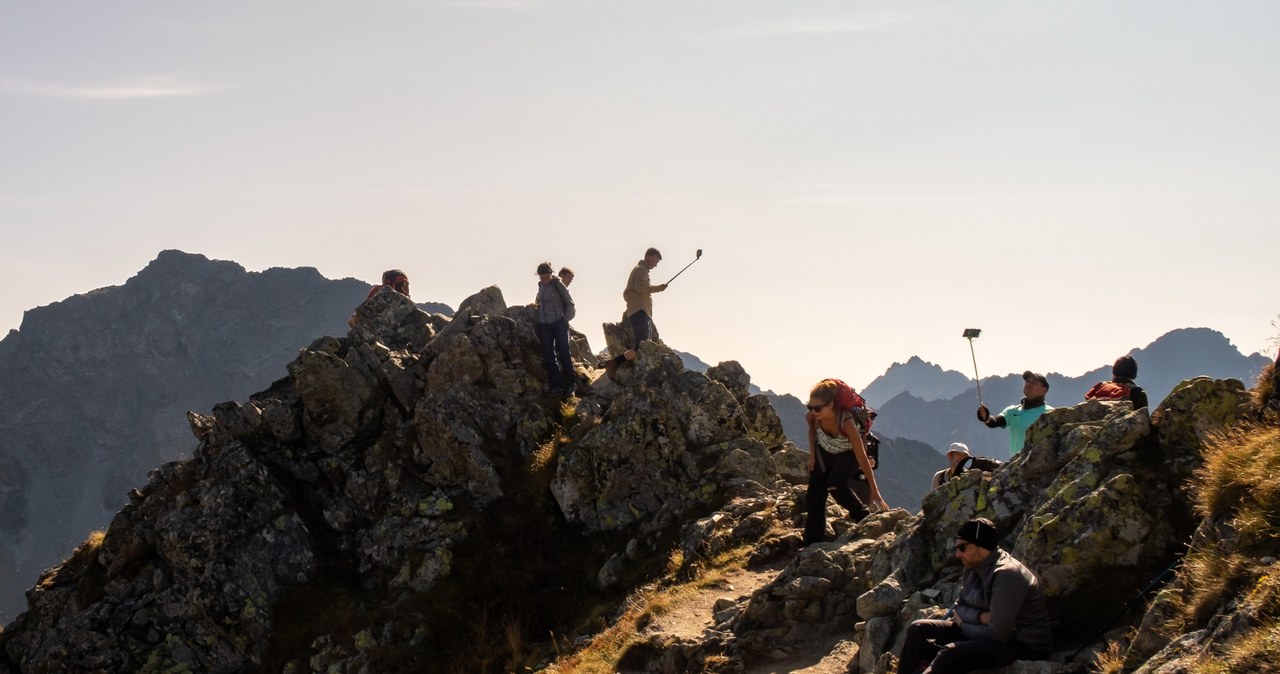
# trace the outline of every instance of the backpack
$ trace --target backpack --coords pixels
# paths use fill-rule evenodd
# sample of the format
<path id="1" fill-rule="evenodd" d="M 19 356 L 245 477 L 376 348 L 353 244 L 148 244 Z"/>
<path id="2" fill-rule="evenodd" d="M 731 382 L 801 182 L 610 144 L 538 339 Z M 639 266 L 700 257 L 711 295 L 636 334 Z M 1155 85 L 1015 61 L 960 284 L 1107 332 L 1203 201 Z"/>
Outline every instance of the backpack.
<path id="1" fill-rule="evenodd" d="M 553 278 L 552 284 L 557 290 L 561 298 L 566 321 L 572 321 L 576 315 L 576 309 L 575 305 L 569 297 L 566 288 Z"/>
<path id="2" fill-rule="evenodd" d="M 968 470 L 973 469 L 990 472 L 995 470 L 1001 466 L 1003 462 L 989 457 L 971 456 L 961 461 L 957 466 L 956 475 Z"/>
<path id="3" fill-rule="evenodd" d="M 1085 400 L 1128 400 L 1130 395 L 1131 385 L 1126 383 L 1110 381 L 1096 383 L 1085 395 Z"/>
<path id="4" fill-rule="evenodd" d="M 832 379 L 836 384 L 836 391 L 834 403 L 837 409 L 853 415 L 865 439 L 870 435 L 871 426 L 876 416 L 875 412 L 866 405 L 865 399 L 846 383 L 838 379 Z M 867 453 L 870 457 L 870 449 Z"/>
<path id="5" fill-rule="evenodd" d="M 873 433 L 867 432 L 865 438 L 865 447 L 868 458 L 871 462 L 873 471 L 878 470 L 879 464 L 879 449 L 881 442 L 879 438 Z M 861 469 L 859 467 L 856 472 L 861 473 Z"/>

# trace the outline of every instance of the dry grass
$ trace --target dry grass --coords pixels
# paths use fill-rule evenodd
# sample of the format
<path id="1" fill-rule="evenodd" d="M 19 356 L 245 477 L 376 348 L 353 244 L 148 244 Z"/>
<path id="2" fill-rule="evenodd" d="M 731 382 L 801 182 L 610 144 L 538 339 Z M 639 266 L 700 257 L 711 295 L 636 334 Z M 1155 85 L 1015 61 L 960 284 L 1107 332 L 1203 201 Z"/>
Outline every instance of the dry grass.
<path id="1" fill-rule="evenodd" d="M 1257 559 L 1280 552 L 1280 427 L 1249 426 L 1221 437 L 1206 450 L 1205 463 L 1196 475 L 1196 510 L 1201 516 L 1218 523 L 1218 529 L 1226 534 L 1220 544 L 1194 550 L 1187 555 L 1184 566 L 1184 586 L 1192 590 L 1185 616 L 1192 623 L 1201 625 L 1229 597 L 1255 583 L 1259 575 Z"/>
<path id="2" fill-rule="evenodd" d="M 1280 526 L 1280 427 L 1255 426 L 1236 431 L 1211 444 L 1206 452 L 1205 463 L 1197 474 L 1196 510 L 1200 515 L 1215 520 L 1227 519 L 1226 523 L 1241 537 L 1235 546 L 1244 551 L 1260 545 L 1276 542 Z"/>
<path id="3" fill-rule="evenodd" d="M 684 564 L 680 551 L 674 552 L 668 562 L 668 575 L 663 581 L 640 588 L 626 599 L 624 612 L 616 621 L 594 637 L 587 645 L 577 652 L 561 659 L 546 671 L 550 674 L 605 674 L 615 672 L 619 660 L 630 647 L 643 642 L 642 631 L 655 617 L 663 615 L 675 609 L 701 590 L 721 584 L 732 573 L 745 567 L 751 552 L 751 547 L 743 547 L 722 554 L 700 564 L 694 577 L 685 582 L 671 583 L 673 576 Z"/>
<path id="4" fill-rule="evenodd" d="M 1271 399 L 1276 396 L 1275 385 L 1275 363 L 1273 362 L 1265 367 L 1259 375 L 1254 387 L 1251 392 L 1252 400 L 1254 407 L 1260 410 L 1264 410 Z"/>
<path id="5" fill-rule="evenodd" d="M 75 549 L 65 561 L 38 581 L 37 586 L 43 588 L 52 588 L 67 580 L 75 581 L 76 577 L 84 573 L 90 566 L 102 544 L 105 537 L 105 531 L 98 530 L 91 532 L 84 542 Z"/>
<path id="6" fill-rule="evenodd" d="M 1098 674 L 1121 674 L 1124 670 L 1124 653 L 1123 649 L 1118 642 L 1113 641 L 1109 643 L 1107 649 L 1099 653 L 1094 661 L 1094 671 Z"/>

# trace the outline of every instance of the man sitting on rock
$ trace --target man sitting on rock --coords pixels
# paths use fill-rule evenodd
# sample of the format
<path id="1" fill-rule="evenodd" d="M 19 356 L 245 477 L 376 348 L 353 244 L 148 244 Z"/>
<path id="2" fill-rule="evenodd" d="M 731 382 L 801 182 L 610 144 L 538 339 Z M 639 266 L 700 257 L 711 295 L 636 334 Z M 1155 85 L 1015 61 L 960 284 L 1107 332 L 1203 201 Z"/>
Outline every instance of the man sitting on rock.
<path id="1" fill-rule="evenodd" d="M 990 428 L 1005 427 L 1009 428 L 1010 458 L 1014 456 L 1024 447 L 1027 429 L 1045 412 L 1054 409 L 1044 403 L 1049 385 L 1044 375 L 1027 370 L 1022 376 L 1024 381 L 1023 398 L 1019 404 L 1007 407 L 998 415 L 992 417 L 984 404 L 977 409 L 977 419 Z"/>
<path id="2" fill-rule="evenodd" d="M 969 450 L 966 444 L 958 442 L 953 442 L 949 447 L 946 456 L 950 464 L 950 468 L 945 468 L 935 473 L 932 480 L 930 490 L 936 489 L 940 487 L 948 481 L 960 474 L 961 470 L 959 467 L 964 460 L 970 456 Z"/>
<path id="3" fill-rule="evenodd" d="M 1124 355 L 1117 359 L 1113 365 L 1112 371 L 1113 377 L 1111 381 L 1096 383 L 1085 395 L 1085 400 L 1127 400 L 1131 401 L 1135 410 L 1149 406 L 1145 391 L 1134 383 L 1138 369 L 1135 359 L 1128 355 Z"/>
<path id="4" fill-rule="evenodd" d="M 1052 647 L 1050 619 L 1038 578 L 1031 570 L 997 546 L 998 535 L 994 523 L 984 518 L 969 520 L 960 528 L 955 540 L 955 555 L 963 565 L 959 595 L 949 614 L 949 619 L 935 620 L 928 619 L 916 620 L 908 627 L 898 666 L 898 674 L 949 674 L 1001 667 L 1016 660 L 1046 660 Z"/>

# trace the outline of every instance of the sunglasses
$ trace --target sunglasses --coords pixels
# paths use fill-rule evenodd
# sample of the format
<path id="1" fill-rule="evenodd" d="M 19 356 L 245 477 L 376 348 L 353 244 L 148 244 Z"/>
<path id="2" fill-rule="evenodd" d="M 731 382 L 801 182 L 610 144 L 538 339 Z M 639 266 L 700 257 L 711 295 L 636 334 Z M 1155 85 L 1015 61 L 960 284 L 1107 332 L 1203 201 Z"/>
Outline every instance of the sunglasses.
<path id="1" fill-rule="evenodd" d="M 957 552 L 964 554 L 968 548 L 972 544 L 968 543 L 959 543 L 954 546 Z"/>
<path id="2" fill-rule="evenodd" d="M 806 405 L 806 407 L 810 412 L 818 413 L 830 405 L 830 403 L 819 405 Z"/>

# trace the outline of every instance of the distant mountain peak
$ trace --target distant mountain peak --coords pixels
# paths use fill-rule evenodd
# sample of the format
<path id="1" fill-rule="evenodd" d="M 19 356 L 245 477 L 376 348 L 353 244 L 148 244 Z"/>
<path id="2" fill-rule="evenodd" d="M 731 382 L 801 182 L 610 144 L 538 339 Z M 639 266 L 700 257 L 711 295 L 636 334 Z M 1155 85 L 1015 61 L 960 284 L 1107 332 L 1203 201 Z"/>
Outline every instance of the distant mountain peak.
<path id="1" fill-rule="evenodd" d="M 880 405 L 904 392 L 911 392 L 915 397 L 925 400 L 949 399 L 964 392 L 972 385 L 972 380 L 962 373 L 945 369 L 913 354 L 905 363 L 895 362 L 880 376 L 867 385 L 862 393 L 873 406 Z"/>

